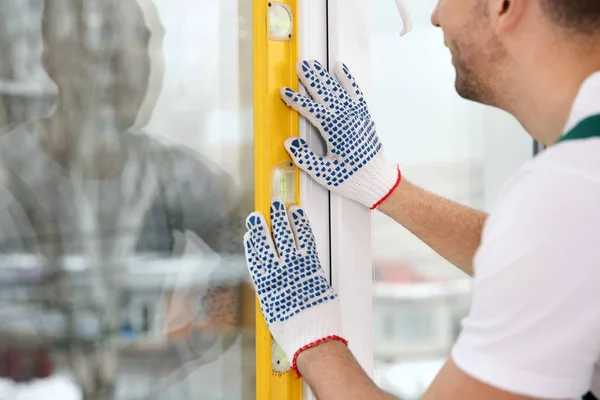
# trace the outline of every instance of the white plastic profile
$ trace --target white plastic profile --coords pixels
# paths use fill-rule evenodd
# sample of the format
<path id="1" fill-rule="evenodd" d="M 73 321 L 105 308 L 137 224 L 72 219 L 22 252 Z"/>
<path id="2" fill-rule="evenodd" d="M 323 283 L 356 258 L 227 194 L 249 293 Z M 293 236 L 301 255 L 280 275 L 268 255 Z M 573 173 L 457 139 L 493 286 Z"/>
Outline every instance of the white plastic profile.
<path id="1" fill-rule="evenodd" d="M 412 20 L 411 15 L 405 0 L 396 0 L 396 4 L 403 23 L 403 27 L 401 33 L 400 31 L 400 36 L 404 36 L 412 30 Z"/>

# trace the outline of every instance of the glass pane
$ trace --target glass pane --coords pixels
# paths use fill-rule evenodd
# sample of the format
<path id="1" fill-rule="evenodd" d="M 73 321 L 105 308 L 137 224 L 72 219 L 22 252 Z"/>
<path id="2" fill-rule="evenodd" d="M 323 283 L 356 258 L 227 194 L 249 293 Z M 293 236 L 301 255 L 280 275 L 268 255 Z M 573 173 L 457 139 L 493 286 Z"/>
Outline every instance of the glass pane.
<path id="1" fill-rule="evenodd" d="M 251 0 L 3 0 L 0 4 L 0 120 L 0 330 L 0 398 L 31 398 L 31 392 L 43 399 L 253 399 L 255 391 L 254 342 L 254 297 L 247 277 L 242 245 L 245 218 L 253 209 L 253 174 Z"/>
<path id="2" fill-rule="evenodd" d="M 414 22 L 414 31 L 404 37 L 399 37 L 402 23 L 394 1 L 373 1 L 370 40 L 371 93 L 369 97 L 371 110 L 388 158 L 399 163 L 404 176 L 416 184 L 455 201 L 481 209 L 489 209 L 503 184 L 516 167 L 532 156 L 533 145 L 531 140 L 513 118 L 502 112 L 461 99 L 454 90 L 455 71 L 451 64 L 449 50 L 444 47 L 442 31 L 430 25 L 430 16 L 435 7 L 436 0 L 408 0 Z M 381 386 L 404 399 L 419 399 L 445 360 L 460 329 L 460 321 L 469 309 L 470 281 L 468 277 L 438 255 L 405 229 L 381 213 L 374 213 L 373 218 L 373 241 L 375 280 L 374 317 L 374 344 L 377 369 L 376 378 Z"/>

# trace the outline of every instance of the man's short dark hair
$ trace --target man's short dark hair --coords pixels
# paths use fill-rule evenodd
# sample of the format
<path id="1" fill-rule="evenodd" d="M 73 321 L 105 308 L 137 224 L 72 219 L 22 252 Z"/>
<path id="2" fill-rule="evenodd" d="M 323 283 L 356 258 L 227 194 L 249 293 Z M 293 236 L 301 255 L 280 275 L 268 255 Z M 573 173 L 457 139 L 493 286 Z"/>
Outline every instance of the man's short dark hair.
<path id="1" fill-rule="evenodd" d="M 586 36 L 600 35 L 600 0 L 541 0 L 542 8 L 554 23 L 567 30 L 573 33 Z"/>

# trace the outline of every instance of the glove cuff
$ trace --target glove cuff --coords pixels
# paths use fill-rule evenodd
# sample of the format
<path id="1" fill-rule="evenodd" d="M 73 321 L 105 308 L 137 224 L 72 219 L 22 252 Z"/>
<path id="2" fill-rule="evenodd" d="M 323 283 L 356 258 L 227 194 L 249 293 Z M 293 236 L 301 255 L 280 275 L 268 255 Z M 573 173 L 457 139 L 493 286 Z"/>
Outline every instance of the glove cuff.
<path id="1" fill-rule="evenodd" d="M 329 340 L 339 340 L 347 344 L 347 342 L 341 335 L 341 316 L 339 301 L 336 297 L 335 299 L 309 308 L 299 313 L 283 323 L 274 323 L 270 328 L 274 338 L 283 350 L 288 358 L 291 362 L 291 367 L 296 373 L 299 378 L 300 376 L 296 364 L 298 355 L 303 351 L 316 346 Z"/>
<path id="2" fill-rule="evenodd" d="M 349 197 L 373 210 L 375 209 L 388 198 L 400 183 L 402 176 L 398 165 L 392 165 L 387 162 L 381 150 L 371 161 L 357 172 L 352 179 L 346 182 L 348 194 L 353 193 Z"/>
<path id="3" fill-rule="evenodd" d="M 337 340 L 343 342 L 347 347 L 348 341 L 340 336 L 334 335 L 329 335 L 331 336 L 324 337 L 308 344 L 304 346 L 297 350 L 293 357 L 291 365 L 291 369 L 295 372 L 299 379 L 301 375 L 297 368 L 297 358 L 301 352 L 317 346 L 328 341 L 333 340 Z"/>
<path id="4" fill-rule="evenodd" d="M 371 211 L 378 208 L 395 190 L 401 182 L 402 175 L 398 165 L 388 168 L 385 175 L 385 179 L 380 180 L 375 182 L 374 190 L 377 195 L 375 198 L 379 198 L 369 207 Z"/>

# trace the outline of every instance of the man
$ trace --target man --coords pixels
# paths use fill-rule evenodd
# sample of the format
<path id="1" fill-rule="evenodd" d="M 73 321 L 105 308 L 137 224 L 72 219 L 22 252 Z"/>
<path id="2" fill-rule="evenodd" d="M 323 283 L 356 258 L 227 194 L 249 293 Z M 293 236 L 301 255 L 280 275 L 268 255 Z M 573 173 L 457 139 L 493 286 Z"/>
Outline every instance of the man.
<path id="1" fill-rule="evenodd" d="M 230 346 L 240 333 L 240 284 L 246 276 L 239 236 L 248 210 L 242 198 L 252 191 L 241 192 L 229 175 L 211 165 L 199 155 L 173 146 L 165 146 L 133 128 L 144 105 L 151 110 L 160 90 L 160 79 L 151 81 L 151 59 L 162 58 L 160 29 L 150 32 L 142 9 L 136 0 L 82 1 L 60 0 L 45 2 L 42 18 L 43 66 L 58 88 L 56 108 L 47 116 L 6 128 L 0 138 L 0 251 L 3 258 L 2 267 L 8 269 L 25 258 L 30 268 L 37 257 L 48 277 L 21 299 L 22 291 L 15 295 L 22 304 L 39 303 L 39 307 L 29 307 L 26 322 L 14 323 L 7 303 L 0 304 L 0 335 L 13 327 L 29 332 L 44 329 L 46 324 L 37 315 L 60 313 L 69 326 L 91 315 L 100 328 L 91 335 L 69 331 L 51 340 L 43 335 L 31 347 L 64 349 L 66 340 L 74 371 L 86 395 L 99 398 L 114 389 L 116 373 L 115 343 L 120 341 L 122 328 L 137 337 L 148 334 L 179 331 L 183 337 L 169 342 L 159 354 L 146 353 L 161 361 L 158 374 L 177 368 L 189 361 L 210 362 Z M 132 259 L 142 278 L 147 278 L 143 268 L 149 261 L 158 260 L 171 267 L 163 269 L 167 273 L 152 290 L 161 291 L 165 284 L 169 304 L 158 304 L 159 298 L 149 300 L 149 307 L 159 309 L 170 305 L 166 316 L 157 317 L 148 309 L 133 310 L 128 316 L 147 319 L 135 325 L 126 316 L 128 292 L 123 284 L 121 270 Z M 166 281 L 179 272 L 169 260 L 180 255 L 180 239 L 185 231 L 193 232 L 223 259 L 208 279 L 202 277 L 203 262 L 199 256 L 195 261 L 197 267 L 170 287 Z M 62 261 L 80 259 L 88 269 L 82 292 L 71 289 L 73 284 L 58 266 Z M 19 358 L 9 351 L 5 358 L 0 352 L 0 364 L 9 359 L 6 375 L 14 379 L 26 379 L 18 366 Z M 192 282 L 203 280 L 208 289 L 202 301 L 204 320 L 200 321 L 198 285 Z M 15 350 L 28 345 L 23 339 L 7 345 L 6 336 L 0 336 L 0 345 Z M 24 15 L 10 17 L 27 20 L 37 13 L 25 7 Z M 137 364 L 158 365 L 139 356 Z M 154 320 L 165 321 L 167 326 L 149 326 Z M 142 279 L 134 275 L 125 278 L 136 283 Z"/>
<path id="2" fill-rule="evenodd" d="M 336 67 L 337 82 L 318 62 L 300 62 L 297 73 L 313 99 L 308 99 L 290 90 L 282 89 L 282 100 L 317 126 L 327 142 L 327 155 L 315 155 L 302 139 L 290 139 L 284 143 L 296 165 L 331 191 L 386 213 L 462 270 L 474 276 L 472 307 L 449 359 L 423 397 L 424 400 L 594 399 L 600 395 L 600 299 L 597 292 L 600 279 L 600 142 L 600 2 L 593 0 L 439 0 L 431 22 L 442 29 L 456 69 L 456 91 L 464 98 L 503 109 L 514 115 L 534 138 L 549 147 L 519 170 L 507 185 L 491 215 L 486 214 L 439 197 L 410 183 L 385 157 L 362 93 L 345 65 Z M 297 206 L 287 211 L 278 201 L 271 208 L 274 242 L 261 214 L 250 214 L 245 241 L 248 265 L 260 299 L 261 308 L 274 337 L 319 399 L 393 399 L 374 385 L 348 351 L 340 326 L 339 304 L 320 267 L 307 217 Z"/>

